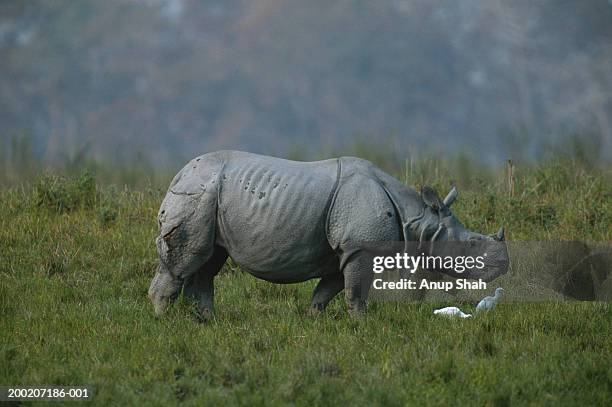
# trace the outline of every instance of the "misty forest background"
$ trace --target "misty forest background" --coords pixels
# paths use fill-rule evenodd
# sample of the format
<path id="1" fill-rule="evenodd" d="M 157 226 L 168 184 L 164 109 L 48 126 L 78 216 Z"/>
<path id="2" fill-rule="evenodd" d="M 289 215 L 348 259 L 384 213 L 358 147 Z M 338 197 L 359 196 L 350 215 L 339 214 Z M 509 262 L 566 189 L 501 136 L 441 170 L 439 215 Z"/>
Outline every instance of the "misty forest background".
<path id="1" fill-rule="evenodd" d="M 82 2 L 39 0 L 0 3 L 0 183 L 12 184 L 39 174 L 46 167 L 68 172 L 93 167 L 100 179 L 134 184 L 162 173 L 161 184 L 188 158 L 215 149 L 230 148 L 301 159 L 311 159 L 350 154 L 366 156 L 396 174 L 405 172 L 406 160 L 435 159 L 439 166 L 500 168 L 508 157 L 521 166 L 562 154 L 591 166 L 609 165 L 612 154 L 612 4 L 605 0 L 579 2 L 559 0 L 504 2 L 399 0 L 379 1 L 301 2 L 292 0 L 230 1 L 169 0 Z"/>

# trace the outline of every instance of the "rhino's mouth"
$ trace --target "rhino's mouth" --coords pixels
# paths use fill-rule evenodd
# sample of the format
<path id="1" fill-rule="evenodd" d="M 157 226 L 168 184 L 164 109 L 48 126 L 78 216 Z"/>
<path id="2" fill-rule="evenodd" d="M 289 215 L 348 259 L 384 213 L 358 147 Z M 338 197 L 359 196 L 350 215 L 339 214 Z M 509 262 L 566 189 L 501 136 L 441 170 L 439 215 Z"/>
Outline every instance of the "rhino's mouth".
<path id="1" fill-rule="evenodd" d="M 158 317 L 162 316 L 166 311 L 168 308 L 170 304 L 170 300 L 168 298 L 156 297 L 151 297 L 150 295 L 150 298 L 154 307 L 155 315 Z"/>
<path id="2" fill-rule="evenodd" d="M 174 300 L 178 297 L 183 281 L 170 273 L 163 271 L 161 265 L 152 281 L 148 291 L 148 296 L 154 307 L 156 315 L 159 316 L 163 314 Z"/>

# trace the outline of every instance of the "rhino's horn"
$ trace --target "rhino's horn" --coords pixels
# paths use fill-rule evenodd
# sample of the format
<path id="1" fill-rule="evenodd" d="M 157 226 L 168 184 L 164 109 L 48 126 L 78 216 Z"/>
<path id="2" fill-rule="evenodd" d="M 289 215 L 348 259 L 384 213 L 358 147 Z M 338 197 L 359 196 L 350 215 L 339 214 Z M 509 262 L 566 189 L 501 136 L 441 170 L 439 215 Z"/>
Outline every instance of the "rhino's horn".
<path id="1" fill-rule="evenodd" d="M 447 195 L 444 199 L 443 202 L 445 206 L 450 207 L 456 199 L 458 195 L 457 187 L 453 186 L 449 193 Z"/>
<path id="2" fill-rule="evenodd" d="M 504 241 L 505 237 L 504 227 L 500 227 L 500 228 L 496 234 L 495 236 L 496 240 L 500 241 Z"/>

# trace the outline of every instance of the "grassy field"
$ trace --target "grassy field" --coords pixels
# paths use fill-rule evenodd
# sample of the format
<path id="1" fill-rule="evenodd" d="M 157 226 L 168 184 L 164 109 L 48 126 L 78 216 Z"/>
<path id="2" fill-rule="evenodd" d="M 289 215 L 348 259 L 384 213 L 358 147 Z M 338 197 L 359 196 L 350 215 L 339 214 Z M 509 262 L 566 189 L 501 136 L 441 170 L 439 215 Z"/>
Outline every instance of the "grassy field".
<path id="1" fill-rule="evenodd" d="M 306 314 L 314 282 L 282 286 L 259 281 L 229 264 L 217 279 L 216 318 L 208 323 L 199 322 L 194 305 L 180 299 L 162 319 L 156 319 L 146 294 L 156 266 L 154 239 L 157 233 L 156 214 L 164 192 L 159 188 L 130 188 L 97 185 L 88 173 L 69 178 L 52 176 L 0 190 L 0 385 L 88 385 L 94 389 L 93 405 L 174 405 L 232 404 L 251 405 L 326 405 L 344 403 L 402 405 L 526 405 L 610 405 L 612 401 L 612 309 L 608 303 L 566 301 L 534 303 L 503 302 L 494 312 L 472 320 L 440 320 L 431 311 L 442 304 L 434 302 L 373 302 L 365 319 L 350 320 L 341 297 L 334 300 L 324 315 L 316 318 Z M 467 176 L 454 212 L 471 228 L 490 233 L 503 223 L 511 240 L 612 240 L 612 184 L 609 172 L 553 162 L 519 172 L 516 195 L 509 198 L 502 175 Z M 410 182 L 413 186 L 426 181 L 445 191 L 449 183 L 449 173 L 440 170 L 437 178 L 427 179 L 415 171 Z M 473 309 L 473 303 L 460 303 L 461 308 Z"/>

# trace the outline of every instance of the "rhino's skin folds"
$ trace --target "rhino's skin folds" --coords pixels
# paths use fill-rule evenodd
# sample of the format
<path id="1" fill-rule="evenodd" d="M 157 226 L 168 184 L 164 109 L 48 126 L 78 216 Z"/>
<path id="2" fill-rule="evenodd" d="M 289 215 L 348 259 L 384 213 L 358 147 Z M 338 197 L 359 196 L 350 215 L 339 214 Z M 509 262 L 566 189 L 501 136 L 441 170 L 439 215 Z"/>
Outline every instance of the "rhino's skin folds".
<path id="1" fill-rule="evenodd" d="M 425 188 L 421 195 L 365 160 L 349 157 L 312 162 L 299 162 L 236 151 L 220 151 L 202 155 L 190 161 L 173 179 L 158 214 L 160 234 L 156 241 L 160 267 L 148 290 L 157 314 L 161 314 L 182 289 L 184 294 L 198 300 L 201 314 L 207 318 L 213 311 L 213 279 L 229 256 L 245 270 L 259 278 L 276 283 L 293 283 L 321 277 L 313 295 L 312 304 L 313 311 L 321 311 L 335 295 L 344 289 L 349 312 L 358 314 L 364 311 L 368 290 L 361 286 L 365 274 L 371 273 L 371 266 L 356 247 L 359 242 L 458 240 L 498 241 L 504 239 L 485 236 L 467 231 L 448 209 L 457 194 L 455 189 L 442 202 L 432 189 Z M 491 260 L 493 267 L 484 275 L 468 276 L 489 280 L 506 271 L 508 260 L 504 245 Z"/>
<path id="2" fill-rule="evenodd" d="M 286 283 L 303 281 L 335 272 L 338 267 L 333 251 L 326 239 L 326 219 L 333 195 L 337 187 L 340 164 L 336 159 L 312 163 L 302 163 L 248 154 L 242 159 L 230 159 L 225 162 L 222 173 L 217 212 L 217 244 L 226 249 L 234 261 L 256 276 L 266 280 Z"/>

